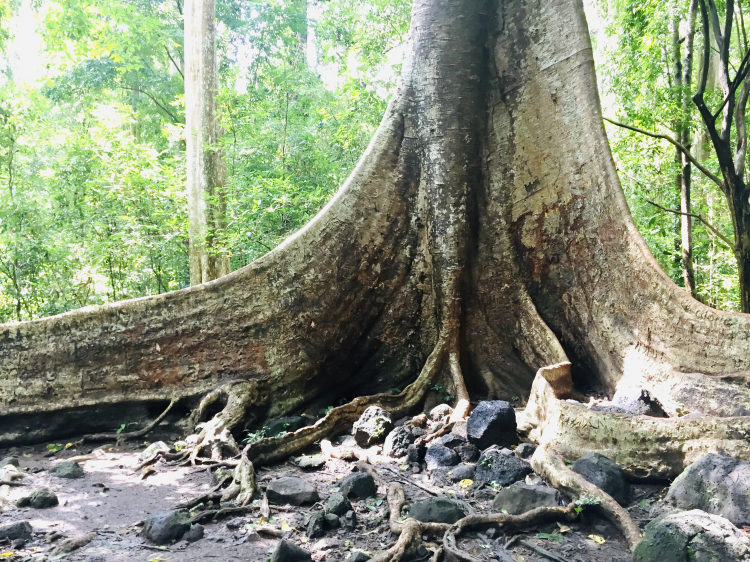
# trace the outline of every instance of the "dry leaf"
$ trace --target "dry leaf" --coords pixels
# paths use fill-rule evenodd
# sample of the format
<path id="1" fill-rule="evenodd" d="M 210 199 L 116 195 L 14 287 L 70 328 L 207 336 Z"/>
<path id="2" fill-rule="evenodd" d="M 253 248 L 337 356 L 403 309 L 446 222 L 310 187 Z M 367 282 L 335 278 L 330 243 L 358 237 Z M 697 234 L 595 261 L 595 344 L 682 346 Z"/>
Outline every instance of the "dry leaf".
<path id="1" fill-rule="evenodd" d="M 562 534 L 563 533 L 570 532 L 572 529 L 570 527 L 559 522 L 557 522 L 558 528 L 559 526 L 558 532 Z"/>
<path id="2" fill-rule="evenodd" d="M 605 544 L 606 540 L 602 537 L 598 535 L 592 534 L 591 534 L 587 537 L 597 544 L 601 545 Z"/>
<path id="3" fill-rule="evenodd" d="M 463 489 L 469 488 L 473 483 L 473 479 L 464 479 L 459 482 L 459 487 Z"/>
<path id="4" fill-rule="evenodd" d="M 268 500 L 266 495 L 264 494 L 261 504 L 260 510 L 260 514 L 262 518 L 267 520 L 270 516 L 270 509 Z"/>

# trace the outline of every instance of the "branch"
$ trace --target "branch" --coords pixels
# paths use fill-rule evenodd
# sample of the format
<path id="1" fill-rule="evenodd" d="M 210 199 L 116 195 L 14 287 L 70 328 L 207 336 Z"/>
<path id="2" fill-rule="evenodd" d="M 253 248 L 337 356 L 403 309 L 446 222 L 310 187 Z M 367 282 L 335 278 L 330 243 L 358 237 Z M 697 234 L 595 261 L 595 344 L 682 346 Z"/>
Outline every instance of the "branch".
<path id="1" fill-rule="evenodd" d="M 170 111 L 149 93 L 137 88 L 126 86 L 121 86 L 121 89 L 133 91 L 147 96 L 150 99 L 170 117 L 174 123 L 181 123 L 183 122 L 179 119 Z"/>
<path id="2" fill-rule="evenodd" d="M 700 220 L 703 224 L 726 244 L 733 252 L 737 252 L 737 247 L 725 236 L 720 232 L 700 214 L 689 213 L 667 208 L 653 201 L 647 199 L 647 202 L 652 205 L 663 211 L 678 215 L 688 216 Z"/>
<path id="3" fill-rule="evenodd" d="M 172 56 L 167 46 L 165 44 L 165 49 L 168 56 L 170 60 L 173 64 L 180 75 L 183 79 L 184 82 L 184 75 L 182 71 L 177 63 Z"/>
<path id="4" fill-rule="evenodd" d="M 666 140 L 680 150 L 691 163 L 710 179 L 725 193 L 725 187 L 724 182 L 717 176 L 711 172 L 697 160 L 695 159 L 687 148 L 668 135 L 650 132 L 639 128 L 621 123 L 608 118 L 604 116 L 604 120 L 617 126 L 654 138 Z"/>

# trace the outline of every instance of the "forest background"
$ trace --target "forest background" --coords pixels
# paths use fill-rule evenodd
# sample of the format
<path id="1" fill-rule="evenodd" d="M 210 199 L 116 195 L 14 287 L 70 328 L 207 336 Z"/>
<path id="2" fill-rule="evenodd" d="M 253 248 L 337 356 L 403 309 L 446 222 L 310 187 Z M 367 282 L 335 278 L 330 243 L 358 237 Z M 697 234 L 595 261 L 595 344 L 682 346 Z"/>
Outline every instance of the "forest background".
<path id="1" fill-rule="evenodd" d="M 182 0 L 0 0 L 0 33 L 4 65 L 0 83 L 0 322 L 27 320 L 85 306 L 175 290 L 189 285 L 187 204 L 185 198 L 185 162 Z M 215 232 L 216 250 L 228 256 L 233 271 L 264 255 L 318 212 L 349 174 L 375 131 L 397 82 L 410 19 L 410 0 L 217 0 L 220 87 L 218 107 L 224 132 L 221 142 L 228 170 L 226 231 Z M 605 115 L 647 131 L 672 134 L 677 125 L 687 131 L 691 152 L 709 171 L 719 168 L 694 107 L 682 102 L 696 87 L 699 71 L 684 83 L 674 80 L 676 63 L 682 60 L 691 2 L 678 0 L 614 0 L 587 5 Z M 608 135 L 634 221 L 665 272 L 679 285 L 684 286 L 679 180 L 681 164 L 669 142 L 608 124 Z M 710 180 L 694 172 L 691 187 L 691 211 L 705 219 L 691 221 L 694 295 L 711 307 L 740 310 L 736 260 L 725 239 L 732 239 L 732 223 L 724 196 Z M 743 20 L 730 53 L 737 67 L 747 48 Z M 714 79 L 706 95 L 719 106 L 722 95 Z M 734 7 L 740 22 L 743 5 Z"/>

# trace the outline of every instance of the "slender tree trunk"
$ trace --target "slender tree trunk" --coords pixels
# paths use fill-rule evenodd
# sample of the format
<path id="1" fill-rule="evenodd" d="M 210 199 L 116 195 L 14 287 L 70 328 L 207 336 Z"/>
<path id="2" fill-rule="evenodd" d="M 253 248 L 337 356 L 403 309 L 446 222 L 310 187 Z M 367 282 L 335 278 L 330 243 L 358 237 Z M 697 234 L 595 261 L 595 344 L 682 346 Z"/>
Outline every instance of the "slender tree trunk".
<path id="1" fill-rule="evenodd" d="M 218 82 L 216 39 L 215 0 L 188 0 L 185 5 L 185 81 L 187 188 L 190 248 L 189 253 L 190 283 L 194 285 L 212 280 L 229 273 L 229 257 L 220 242 L 226 229 L 226 170 L 223 153 L 218 141 L 222 134 L 217 113 L 216 93 Z"/>

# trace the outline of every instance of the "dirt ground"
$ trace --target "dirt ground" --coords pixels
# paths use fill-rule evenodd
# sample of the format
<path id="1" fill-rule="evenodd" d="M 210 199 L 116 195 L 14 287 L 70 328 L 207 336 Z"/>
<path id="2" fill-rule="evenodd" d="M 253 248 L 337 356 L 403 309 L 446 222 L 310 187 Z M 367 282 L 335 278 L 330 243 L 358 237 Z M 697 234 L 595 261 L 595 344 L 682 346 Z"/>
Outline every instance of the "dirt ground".
<path id="1" fill-rule="evenodd" d="M 221 560 L 268 561 L 279 538 L 255 532 L 260 518 L 258 511 L 205 524 L 205 538 L 192 543 L 181 541 L 167 547 L 156 547 L 141 538 L 139 522 L 151 512 L 172 508 L 181 502 L 208 492 L 215 484 L 212 474 L 201 467 L 171 466 L 160 460 L 145 480 L 135 471 L 138 454 L 150 443 L 159 439 L 171 443 L 180 436 L 163 427 L 146 442 L 128 443 L 118 449 L 113 445 L 62 450 L 50 455 L 46 444 L 0 451 L 0 459 L 15 455 L 28 475 L 24 487 L 0 486 L 0 525 L 10 522 L 28 520 L 33 527 L 34 539 L 18 549 L 0 542 L 0 559 L 31 561 L 62 559 L 73 561 L 132 562 Z M 625 541 L 610 523 L 591 514 L 569 525 L 569 530 L 552 524 L 526 530 L 507 551 L 502 547 L 513 537 L 491 532 L 470 534 L 460 540 L 460 546 L 479 560 L 509 562 L 538 562 L 550 560 L 521 544 L 525 540 L 555 554 L 567 562 L 626 562 L 631 560 Z M 271 527 L 311 551 L 314 560 L 344 561 L 355 548 L 372 554 L 391 545 L 396 537 L 389 531 L 385 517 L 385 485 L 395 477 L 388 470 L 375 464 L 380 479 L 377 497 L 352 503 L 358 519 L 356 531 L 330 530 L 321 539 L 308 539 L 305 535 L 305 516 L 321 506 L 272 508 Z M 317 470 L 304 471 L 290 462 L 259 469 L 257 476 L 261 490 L 272 479 L 284 476 L 301 476 L 315 483 L 323 503 L 337 488 L 337 482 L 353 470 L 354 463 L 333 459 Z M 458 484 L 444 488 L 433 486 L 426 471 L 414 475 L 392 460 L 391 467 L 423 487 L 464 500 L 478 512 L 491 511 L 492 498 L 476 499 L 470 491 L 461 489 Z M 69 480 L 56 477 L 48 471 L 57 462 L 77 455 L 86 454 L 97 448 L 103 449 L 104 455 L 81 463 L 85 473 L 84 478 Z M 663 492 L 659 486 L 633 487 L 633 503 L 629 509 L 635 519 L 645 525 L 651 505 Z M 14 501 L 40 486 L 48 487 L 58 495 L 60 505 L 46 509 L 17 508 Z M 66 538 L 81 536 L 96 531 L 96 539 L 68 555 L 50 555 L 54 546 Z M 407 482 L 405 489 L 409 501 L 426 499 L 430 494 Z"/>

